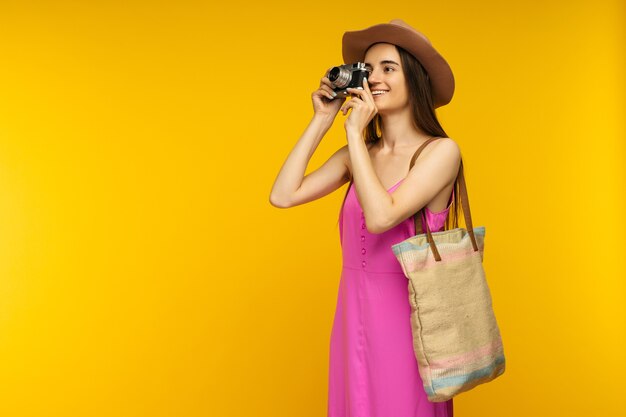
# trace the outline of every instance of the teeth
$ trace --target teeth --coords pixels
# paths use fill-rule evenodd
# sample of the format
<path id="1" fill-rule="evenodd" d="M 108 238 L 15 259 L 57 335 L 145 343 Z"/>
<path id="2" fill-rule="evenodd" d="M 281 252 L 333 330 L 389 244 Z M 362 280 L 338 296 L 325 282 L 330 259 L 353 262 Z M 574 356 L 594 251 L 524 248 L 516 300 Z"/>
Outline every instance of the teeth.
<path id="1" fill-rule="evenodd" d="M 383 91 L 379 90 L 377 91 L 373 91 L 372 94 L 375 95 L 381 95 L 386 93 L 386 91 Z"/>

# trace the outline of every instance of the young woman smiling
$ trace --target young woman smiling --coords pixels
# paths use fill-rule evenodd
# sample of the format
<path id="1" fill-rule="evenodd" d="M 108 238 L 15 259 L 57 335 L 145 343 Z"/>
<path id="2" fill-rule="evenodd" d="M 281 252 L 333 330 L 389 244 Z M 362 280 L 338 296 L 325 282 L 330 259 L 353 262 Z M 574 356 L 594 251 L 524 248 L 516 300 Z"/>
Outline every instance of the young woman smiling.
<path id="1" fill-rule="evenodd" d="M 360 89 L 350 89 L 351 100 L 336 98 L 330 80 L 323 76 L 318 89 L 312 93 L 314 116 L 280 169 L 270 195 L 270 204 L 283 208 L 304 204 L 327 195 L 350 182 L 338 217 L 343 263 L 330 342 L 328 400 L 328 417 L 453 417 L 453 400 L 437 403 L 428 402 L 414 355 L 406 278 L 390 246 L 416 234 L 412 216 L 425 206 L 425 218 L 432 232 L 458 227 L 458 185 L 455 180 L 460 167 L 461 152 L 455 141 L 447 136 L 436 117 L 435 109 L 449 103 L 454 91 L 454 79 L 450 67 L 425 36 L 401 20 L 395 20 L 358 31 L 346 32 L 343 37 L 343 56 L 346 63 L 365 62 L 370 73 Z M 347 144 L 339 149 L 318 169 L 304 176 L 311 157 L 340 110 L 346 118 L 344 122 Z M 430 141 L 409 169 L 411 158 L 425 142 Z"/>

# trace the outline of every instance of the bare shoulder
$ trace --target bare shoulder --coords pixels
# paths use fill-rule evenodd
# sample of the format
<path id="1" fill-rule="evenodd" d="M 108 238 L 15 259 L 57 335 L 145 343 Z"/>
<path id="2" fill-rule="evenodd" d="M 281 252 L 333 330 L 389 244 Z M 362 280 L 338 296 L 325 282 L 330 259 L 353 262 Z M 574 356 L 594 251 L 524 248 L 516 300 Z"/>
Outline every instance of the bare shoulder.
<path id="1" fill-rule="evenodd" d="M 438 172 L 441 177 L 449 177 L 452 182 L 457 174 L 460 166 L 461 158 L 461 153 L 459 145 L 451 138 L 446 137 L 438 139 L 430 143 L 424 150 L 424 159 L 420 154 L 421 163 L 416 162 L 412 170 L 421 171 L 421 176 L 425 172 Z"/>
<path id="2" fill-rule="evenodd" d="M 454 139 L 447 137 L 441 138 L 432 142 L 432 148 L 441 148 L 447 152 L 456 153 L 460 153 L 460 148 Z"/>
<path id="3" fill-rule="evenodd" d="M 423 152 L 425 156 L 431 154 L 434 158 L 439 159 L 444 159 L 449 161 L 453 163 L 459 163 L 461 156 L 461 151 L 459 146 L 456 141 L 451 138 L 446 137 L 438 139 L 432 142 L 425 148 Z"/>

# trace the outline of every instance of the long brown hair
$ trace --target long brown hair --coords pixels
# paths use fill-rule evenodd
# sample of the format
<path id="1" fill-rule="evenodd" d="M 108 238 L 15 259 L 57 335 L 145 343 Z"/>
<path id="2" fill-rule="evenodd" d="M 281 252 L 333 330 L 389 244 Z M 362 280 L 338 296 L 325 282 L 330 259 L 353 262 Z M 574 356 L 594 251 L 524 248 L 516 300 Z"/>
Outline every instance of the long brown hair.
<path id="1" fill-rule="evenodd" d="M 434 137 L 448 137 L 446 133 L 438 120 L 433 103 L 431 86 L 428 74 L 420 62 L 411 54 L 401 47 L 394 45 L 400 56 L 402 69 L 405 75 L 406 85 L 408 91 L 409 105 L 412 110 L 412 122 L 416 128 Z M 378 142 L 382 137 L 382 117 L 377 113 L 364 130 L 365 142 L 368 147 Z M 444 230 L 448 230 L 458 227 L 460 197 L 458 181 L 454 181 L 454 194 L 453 205 L 445 221 Z M 350 179 L 340 210 L 343 210 L 346 198 L 353 182 L 352 173 L 348 172 Z"/>

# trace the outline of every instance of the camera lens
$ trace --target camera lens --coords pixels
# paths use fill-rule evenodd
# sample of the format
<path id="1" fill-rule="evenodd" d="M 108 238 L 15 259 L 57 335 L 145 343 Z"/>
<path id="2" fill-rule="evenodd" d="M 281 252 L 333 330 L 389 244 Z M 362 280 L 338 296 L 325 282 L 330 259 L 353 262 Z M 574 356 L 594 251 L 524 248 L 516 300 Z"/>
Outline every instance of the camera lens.
<path id="1" fill-rule="evenodd" d="M 341 88 L 349 84 L 350 78 L 351 73 L 348 71 L 340 67 L 332 67 L 328 74 L 328 78 L 335 87 Z"/>

